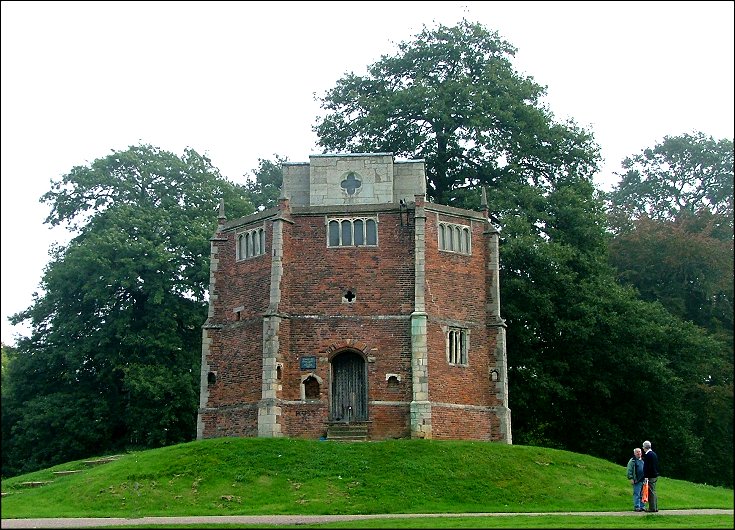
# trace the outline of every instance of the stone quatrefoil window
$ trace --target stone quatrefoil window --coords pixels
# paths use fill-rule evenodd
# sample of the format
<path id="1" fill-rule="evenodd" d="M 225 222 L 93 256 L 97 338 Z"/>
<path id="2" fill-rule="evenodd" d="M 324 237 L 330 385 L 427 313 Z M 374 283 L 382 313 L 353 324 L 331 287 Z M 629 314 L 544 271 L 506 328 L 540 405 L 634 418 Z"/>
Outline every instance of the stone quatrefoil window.
<path id="1" fill-rule="evenodd" d="M 449 364 L 456 365 L 468 365 L 468 330 L 461 328 L 449 328 L 447 335 L 447 359 Z"/>
<path id="2" fill-rule="evenodd" d="M 328 247 L 351 246 L 377 246 L 377 220 L 374 218 L 344 218 L 342 219 L 327 219 L 328 231 Z"/>
<path id="3" fill-rule="evenodd" d="M 340 185 L 342 189 L 346 192 L 349 197 L 353 196 L 362 185 L 361 179 L 357 173 L 353 172 L 349 172 L 344 180 L 341 181 Z"/>
<path id="4" fill-rule="evenodd" d="M 265 233 L 263 228 L 259 227 L 242 233 L 237 236 L 237 259 L 242 260 L 262 255 L 265 251 Z"/>
<path id="5" fill-rule="evenodd" d="M 471 254 L 471 236 L 470 227 L 463 225 L 450 223 L 440 222 L 438 230 L 438 245 L 440 250 L 465 254 Z"/>

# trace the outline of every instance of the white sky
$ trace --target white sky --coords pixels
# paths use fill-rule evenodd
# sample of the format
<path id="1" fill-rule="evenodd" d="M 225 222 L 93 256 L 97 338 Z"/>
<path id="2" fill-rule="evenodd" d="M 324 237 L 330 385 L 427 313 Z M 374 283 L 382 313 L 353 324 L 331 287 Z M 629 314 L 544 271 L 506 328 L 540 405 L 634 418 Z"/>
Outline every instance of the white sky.
<path id="1" fill-rule="evenodd" d="M 361 74 L 382 55 L 396 53 L 394 43 L 409 40 L 426 25 L 453 25 L 464 17 L 497 32 L 519 50 L 513 63 L 516 69 L 548 87 L 547 103 L 559 120 L 569 118 L 592 130 L 606 160 L 596 182 L 606 190 L 616 182 L 621 160 L 661 141 L 664 136 L 701 131 L 718 139 L 734 137 L 734 2 L 707 2 L 530 2 L 419 2 L 55 2 L 3 1 L 0 5 L 2 129 L 1 184 L 1 337 L 4 344 L 14 344 L 16 334 L 28 335 L 28 328 L 10 325 L 7 317 L 30 306 L 42 276 L 51 243 L 68 241 L 66 232 L 43 224 L 49 209 L 38 200 L 54 180 L 74 168 L 143 141 L 181 155 L 187 145 L 208 156 L 227 178 L 241 184 L 257 165 L 258 158 L 272 159 L 274 153 L 299 162 L 320 151 L 311 128 L 321 112 L 313 94 L 322 95 L 347 72 Z"/>

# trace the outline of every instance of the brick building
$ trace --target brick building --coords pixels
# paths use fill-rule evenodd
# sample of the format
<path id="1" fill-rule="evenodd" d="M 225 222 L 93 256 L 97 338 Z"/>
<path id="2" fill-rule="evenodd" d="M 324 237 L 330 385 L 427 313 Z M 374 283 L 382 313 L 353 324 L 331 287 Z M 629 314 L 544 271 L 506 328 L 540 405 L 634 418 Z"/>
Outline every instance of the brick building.
<path id="1" fill-rule="evenodd" d="M 498 247 L 499 231 L 490 222 L 484 193 L 481 213 L 427 202 L 425 169 L 423 160 L 396 161 L 390 153 L 366 154 L 312 155 L 308 163 L 283 163 L 283 185 L 278 207 L 228 221 L 222 208 L 217 231 L 211 242 L 210 306 L 203 329 L 201 390 L 196 437 L 244 436 L 335 437 L 346 427 L 370 439 L 400 438 L 469 439 L 512 442 L 508 394 L 504 321 L 500 316 Z"/>

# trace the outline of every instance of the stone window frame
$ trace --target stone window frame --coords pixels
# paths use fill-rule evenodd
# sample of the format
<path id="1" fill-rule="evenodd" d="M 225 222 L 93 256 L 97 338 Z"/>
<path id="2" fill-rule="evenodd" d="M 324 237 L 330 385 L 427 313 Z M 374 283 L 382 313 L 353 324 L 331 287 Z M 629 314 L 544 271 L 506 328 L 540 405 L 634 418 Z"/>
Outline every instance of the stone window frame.
<path id="1" fill-rule="evenodd" d="M 374 248 L 379 246 L 379 217 L 375 215 L 373 216 L 332 217 L 325 218 L 327 248 L 349 248 L 370 247 Z M 355 245 L 355 224 L 358 220 L 362 222 L 362 243 Z M 374 243 L 368 243 L 368 223 L 375 223 L 374 236 L 375 240 Z M 349 223 L 350 244 L 343 244 L 344 229 L 343 223 Z M 332 244 L 331 229 L 332 223 L 338 223 L 337 235 L 337 244 Z"/>
<path id="2" fill-rule="evenodd" d="M 446 343 L 446 358 L 449 365 L 462 366 L 469 366 L 469 355 L 470 333 L 469 329 L 457 326 L 451 326 L 447 328 L 445 335 Z"/>
<path id="3" fill-rule="evenodd" d="M 236 238 L 236 257 L 237 261 L 241 261 L 261 256 L 265 254 L 265 230 L 264 225 L 237 233 Z"/>
<path id="4" fill-rule="evenodd" d="M 439 221 L 437 231 L 438 248 L 440 251 L 468 255 L 472 255 L 472 235 L 471 226 L 458 223 L 454 223 L 443 221 Z"/>
<path id="5" fill-rule="evenodd" d="M 309 373 L 302 375 L 300 379 L 300 398 L 302 402 L 310 402 L 319 401 L 321 398 L 321 393 L 323 386 L 323 379 L 313 372 L 309 372 Z M 305 383 L 310 379 L 315 380 L 318 386 L 318 397 L 307 397 Z"/>

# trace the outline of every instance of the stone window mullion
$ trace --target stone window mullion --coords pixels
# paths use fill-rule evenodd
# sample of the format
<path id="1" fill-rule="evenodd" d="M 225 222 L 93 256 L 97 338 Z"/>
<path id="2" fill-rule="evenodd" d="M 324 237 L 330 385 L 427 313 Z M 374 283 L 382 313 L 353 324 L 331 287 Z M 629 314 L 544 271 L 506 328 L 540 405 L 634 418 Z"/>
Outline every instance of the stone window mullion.
<path id="1" fill-rule="evenodd" d="M 373 218 L 328 219 L 326 220 L 327 234 L 327 247 L 351 246 L 359 247 L 362 246 L 377 246 L 377 220 Z"/>
<path id="2" fill-rule="evenodd" d="M 243 260 L 262 255 L 265 253 L 265 234 L 263 226 L 252 230 L 245 231 L 237 235 L 236 256 L 237 260 Z"/>
<path id="3" fill-rule="evenodd" d="M 463 328 L 450 328 L 447 332 L 447 360 L 449 364 L 463 366 L 468 364 L 469 334 L 468 330 Z"/>

